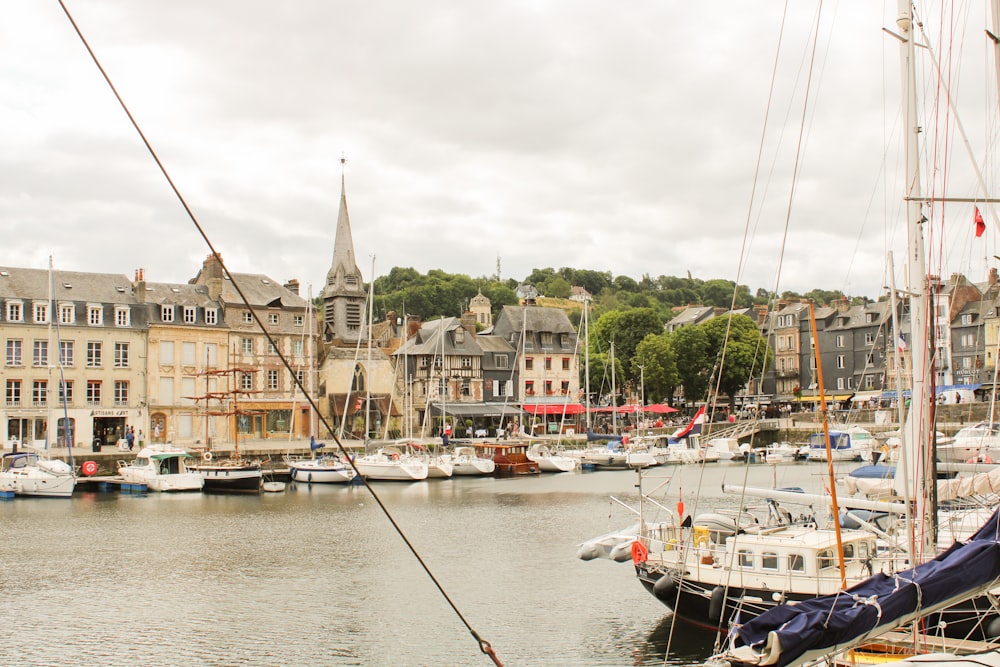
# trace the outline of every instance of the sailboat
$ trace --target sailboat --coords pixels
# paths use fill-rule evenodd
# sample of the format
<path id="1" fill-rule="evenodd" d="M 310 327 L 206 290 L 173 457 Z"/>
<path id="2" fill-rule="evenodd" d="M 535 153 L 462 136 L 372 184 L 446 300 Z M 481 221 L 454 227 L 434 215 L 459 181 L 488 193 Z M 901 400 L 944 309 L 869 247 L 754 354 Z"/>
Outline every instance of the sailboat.
<path id="1" fill-rule="evenodd" d="M 67 450 L 69 454 L 69 462 L 50 458 L 35 451 L 26 451 L 5 453 L 0 464 L 0 491 L 13 492 L 16 496 L 71 497 L 76 486 L 76 476 L 72 463 L 72 452 L 73 434 L 71 430 L 66 435 Z M 53 297 L 53 261 L 50 255 L 49 262 L 48 289 L 48 303 L 49 313 L 55 312 L 55 303 Z M 65 380 L 63 376 L 62 360 L 59 359 L 59 380 L 62 391 L 65 423 L 71 423 L 65 414 L 66 406 Z M 53 328 L 53 320 L 56 320 L 56 335 L 58 340 L 58 318 L 50 315 L 48 322 L 49 349 L 54 349 L 52 344 Z M 48 368 L 51 375 L 51 363 Z M 49 443 L 46 439 L 46 450 Z"/>
<path id="2" fill-rule="evenodd" d="M 912 363 L 912 399 L 906 417 L 900 459 L 893 483 L 903 502 L 889 503 L 851 499 L 844 506 L 898 515 L 907 552 L 887 553 L 883 547 L 896 538 L 878 526 L 858 517 L 857 529 L 823 530 L 810 520 L 799 526 L 779 517 L 770 524 L 739 523 L 724 530 L 713 530 L 704 517 L 694 516 L 691 529 L 647 530 L 639 509 L 641 536 L 633 542 L 632 561 L 641 584 L 674 611 L 675 618 L 722 632 L 737 628 L 737 641 L 751 648 L 748 652 L 722 654 L 720 661 L 784 666 L 797 659 L 815 659 L 918 617 L 934 614 L 926 623 L 952 638 L 994 634 L 998 627 L 993 595 L 982 595 L 1000 586 L 1000 554 L 996 514 L 965 546 L 957 545 L 924 564 L 920 554 L 938 554 L 937 525 L 942 516 L 933 500 L 936 482 L 933 448 L 931 372 L 933 347 L 927 334 L 933 330 L 928 304 L 923 227 L 925 222 L 915 141 L 920 134 L 916 113 L 913 30 L 917 24 L 907 3 L 900 2 L 898 25 L 906 73 L 906 175 L 907 265 Z M 809 626 L 795 615 L 795 610 L 812 611 L 824 627 Z M 802 494 L 768 490 L 765 497 L 795 502 Z M 798 641 L 793 635 L 808 643 L 822 634 L 816 645 L 806 643 L 800 654 L 781 652 Z M 815 598 L 822 587 L 829 587 L 827 598 Z M 927 509 L 922 517 L 913 516 L 916 508 Z M 843 605 L 855 610 L 853 618 Z"/>
<path id="3" fill-rule="evenodd" d="M 221 493 L 260 493 L 263 481 L 263 471 L 259 461 L 250 461 L 243 458 L 239 449 L 240 418 L 255 414 L 239 408 L 239 396 L 253 394 L 253 390 L 238 388 L 237 383 L 239 378 L 253 375 L 258 369 L 249 367 L 243 368 L 236 366 L 217 370 L 208 370 L 201 373 L 206 379 L 206 392 L 203 396 L 191 397 L 198 401 L 206 401 L 206 422 L 209 415 L 219 415 L 231 417 L 238 421 L 233 424 L 234 446 L 232 453 L 227 457 L 217 459 L 210 449 L 204 452 L 202 463 L 187 467 L 191 470 L 198 472 L 204 480 L 203 491 Z M 213 392 L 208 390 L 209 377 L 225 378 L 228 384 L 227 390 Z M 221 402 L 230 402 L 230 408 L 214 411 L 208 409 L 209 402 L 214 400 Z"/>

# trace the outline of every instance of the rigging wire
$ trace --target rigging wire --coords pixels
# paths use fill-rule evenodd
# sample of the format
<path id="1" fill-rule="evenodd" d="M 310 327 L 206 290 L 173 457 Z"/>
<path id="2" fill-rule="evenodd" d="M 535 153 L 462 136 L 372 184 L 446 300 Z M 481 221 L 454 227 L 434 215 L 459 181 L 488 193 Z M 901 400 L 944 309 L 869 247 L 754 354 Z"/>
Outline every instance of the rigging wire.
<path id="1" fill-rule="evenodd" d="M 192 210 L 171 177 L 105 70 L 63 0 L 57 0 L 77 35 L 103 77 L 178 200 L 242 301 L 290 374 L 299 390 L 303 392 L 309 404 L 332 435 L 333 431 L 328 421 L 322 416 L 312 396 L 308 393 L 289 362 L 264 326 L 257 312 L 251 305 L 245 294 L 223 261 L 221 256 L 212 243 Z M 392 526 L 445 600 L 476 641 L 480 651 L 491 659 L 495 665 L 502 667 L 502 663 L 489 641 L 483 638 L 472 626 L 456 605 L 382 500 L 364 477 L 360 475 L 354 462 L 338 437 L 333 436 L 338 447 Z"/>

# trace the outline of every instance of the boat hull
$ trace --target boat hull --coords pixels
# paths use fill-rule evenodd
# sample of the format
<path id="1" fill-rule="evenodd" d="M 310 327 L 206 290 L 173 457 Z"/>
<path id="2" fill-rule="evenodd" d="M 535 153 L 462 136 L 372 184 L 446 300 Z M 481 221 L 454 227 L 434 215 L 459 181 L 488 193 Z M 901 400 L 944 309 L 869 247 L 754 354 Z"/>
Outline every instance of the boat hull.
<path id="1" fill-rule="evenodd" d="M 216 466 L 208 465 L 202 465 L 195 469 L 202 477 L 204 482 L 202 490 L 207 493 L 259 493 L 263 479 L 261 468 L 256 465 L 229 466 L 223 465 Z"/>
<path id="2" fill-rule="evenodd" d="M 739 614 L 739 622 L 745 622 L 780 604 L 803 601 L 815 597 L 815 595 L 765 589 L 746 588 L 700 583 L 689 579 L 682 581 L 670 574 L 648 569 L 641 563 L 636 568 L 637 577 L 644 588 L 673 612 L 674 617 L 685 623 L 714 632 L 728 633 L 729 622 Z M 992 627 L 1000 625 L 1000 615 L 985 596 L 978 596 L 927 616 L 924 623 L 928 627 L 942 627 L 946 637 L 987 641 Z M 662 577 L 670 577 L 668 584 L 659 583 Z"/>
<path id="3" fill-rule="evenodd" d="M 331 464 L 317 461 L 305 461 L 290 464 L 290 477 L 292 481 L 307 483 L 347 483 L 352 481 L 355 475 L 354 471 L 349 465 L 339 462 Z"/>

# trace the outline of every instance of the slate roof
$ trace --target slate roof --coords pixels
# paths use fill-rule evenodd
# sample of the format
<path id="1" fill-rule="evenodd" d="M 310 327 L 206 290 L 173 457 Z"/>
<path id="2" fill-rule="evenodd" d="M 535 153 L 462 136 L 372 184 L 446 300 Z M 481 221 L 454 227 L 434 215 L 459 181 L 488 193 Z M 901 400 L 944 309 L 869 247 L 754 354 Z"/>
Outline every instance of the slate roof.
<path id="1" fill-rule="evenodd" d="M 123 274 L 90 273 L 55 270 L 52 273 L 52 298 L 59 301 L 68 301 L 102 303 L 135 304 L 131 280 Z M 0 298 L 32 300 L 45 300 L 49 298 L 49 271 L 45 269 L 37 269 L 10 267 L 0 267 Z"/>
<path id="2" fill-rule="evenodd" d="M 232 273 L 233 278 L 243 292 L 251 306 L 255 308 L 264 307 L 307 308 L 307 301 L 284 287 L 281 283 L 263 274 Z M 243 301 L 229 279 L 223 281 L 221 300 L 227 304 L 237 306 L 244 306 Z"/>

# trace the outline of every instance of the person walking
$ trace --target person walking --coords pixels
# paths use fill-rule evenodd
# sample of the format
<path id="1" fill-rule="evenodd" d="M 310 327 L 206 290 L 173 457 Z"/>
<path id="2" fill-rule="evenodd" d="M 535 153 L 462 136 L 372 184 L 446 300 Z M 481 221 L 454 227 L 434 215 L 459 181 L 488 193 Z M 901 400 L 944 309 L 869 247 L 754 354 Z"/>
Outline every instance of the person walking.
<path id="1" fill-rule="evenodd" d="M 135 438 L 134 427 L 129 427 L 131 428 L 126 428 L 125 438 L 127 445 L 127 449 L 132 452 Z"/>

